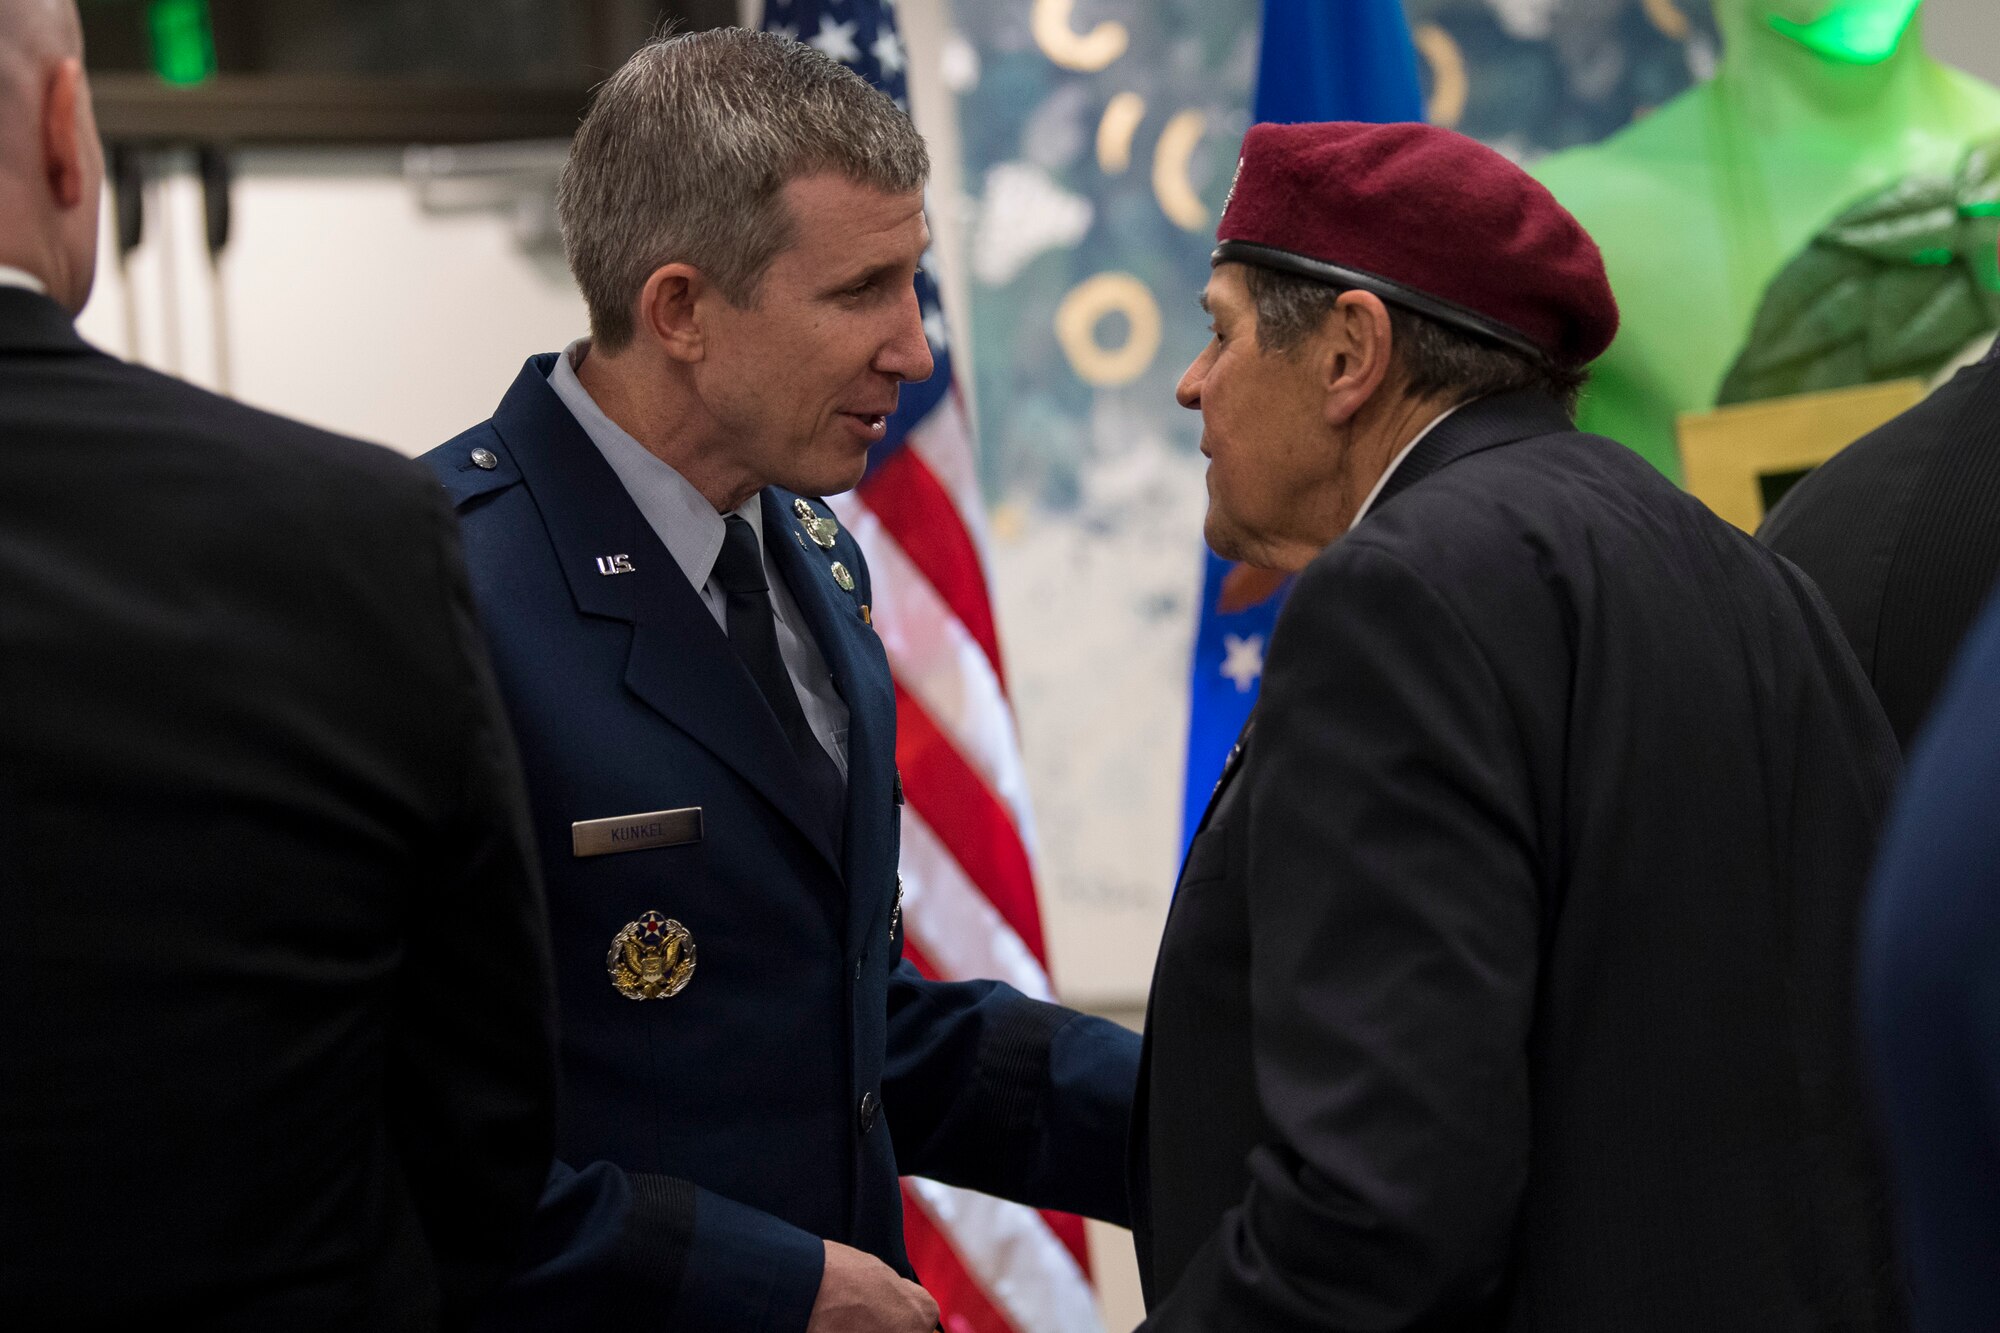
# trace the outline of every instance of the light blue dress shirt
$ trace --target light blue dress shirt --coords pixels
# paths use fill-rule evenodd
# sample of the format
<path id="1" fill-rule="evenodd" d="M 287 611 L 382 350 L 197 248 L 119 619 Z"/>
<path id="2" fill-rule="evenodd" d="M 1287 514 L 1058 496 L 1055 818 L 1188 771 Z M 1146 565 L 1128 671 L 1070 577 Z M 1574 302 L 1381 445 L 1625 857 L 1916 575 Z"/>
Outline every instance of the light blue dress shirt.
<path id="1" fill-rule="evenodd" d="M 558 358 L 548 382 L 612 468 L 643 515 L 726 634 L 726 594 L 711 576 L 725 538 L 725 515 L 718 513 L 690 482 L 613 421 L 598 406 L 581 383 L 575 368 L 588 355 L 589 339 L 574 340 Z M 757 536 L 773 604 L 779 648 L 809 727 L 845 778 L 846 774 L 849 712 L 790 591 L 763 542 L 761 496 L 754 495 L 734 512 L 744 518 Z"/>

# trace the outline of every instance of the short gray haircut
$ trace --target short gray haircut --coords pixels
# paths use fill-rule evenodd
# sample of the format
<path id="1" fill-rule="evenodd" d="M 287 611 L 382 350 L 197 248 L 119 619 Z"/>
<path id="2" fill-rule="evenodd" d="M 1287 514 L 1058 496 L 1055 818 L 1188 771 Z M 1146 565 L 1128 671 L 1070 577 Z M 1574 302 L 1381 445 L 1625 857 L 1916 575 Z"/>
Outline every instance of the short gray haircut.
<path id="1" fill-rule="evenodd" d="M 1588 372 L 1585 368 L 1556 366 L 1385 301 L 1391 319 L 1392 355 L 1404 374 L 1404 390 L 1418 398 L 1448 398 L 1460 402 L 1523 389 L 1538 390 L 1556 399 L 1573 418 Z M 1347 288 L 1247 264 L 1246 285 L 1256 311 L 1258 348 L 1287 356 L 1296 353 L 1307 337 L 1319 330 Z"/>
<path id="2" fill-rule="evenodd" d="M 795 223 L 779 195 L 789 180 L 827 170 L 889 194 L 921 191 L 930 173 L 926 146 L 906 113 L 858 74 L 813 48 L 773 34 L 726 28 L 663 37 L 638 50 L 600 89 L 573 142 L 556 201 L 568 263 L 588 307 L 593 340 L 614 352 L 634 337 L 633 307 L 650 274 L 676 261 L 694 266 L 739 308 L 754 305 L 765 270 L 795 239 Z"/>

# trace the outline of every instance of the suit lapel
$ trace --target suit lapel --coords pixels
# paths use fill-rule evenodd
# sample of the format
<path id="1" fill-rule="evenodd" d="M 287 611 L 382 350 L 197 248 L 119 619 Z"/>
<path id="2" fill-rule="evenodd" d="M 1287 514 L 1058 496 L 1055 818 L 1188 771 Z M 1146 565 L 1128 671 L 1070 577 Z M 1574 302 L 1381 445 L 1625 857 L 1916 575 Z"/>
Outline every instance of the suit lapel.
<path id="1" fill-rule="evenodd" d="M 1193 836 L 1189 841 L 1190 848 L 1207 828 L 1226 791 L 1238 775 L 1246 758 L 1257 720 L 1254 706 L 1251 715 L 1246 721 L 1226 759 L 1224 767 L 1213 788 Z"/>
<path id="2" fill-rule="evenodd" d="M 604 458 L 545 380 L 554 359 L 539 356 L 528 363 L 494 417 L 494 427 L 520 471 L 541 515 L 581 613 L 631 622 L 634 626 L 623 681 L 637 697 L 736 771 L 804 835 L 830 864 L 838 867 L 827 830 L 811 814 L 796 758 L 757 686 L 700 596 L 648 524 Z M 632 572 L 603 574 L 598 560 L 626 555 Z"/>
<path id="3" fill-rule="evenodd" d="M 860 619 L 858 598 L 836 585 L 829 570 L 834 559 L 860 567 L 849 536 L 843 532 L 832 550 L 822 551 L 807 541 L 791 505 L 797 497 L 772 487 L 762 495 L 764 540 L 849 710 L 847 800 L 844 845 L 850 884 L 867 884 L 870 870 L 862 861 L 876 850 L 867 835 L 870 821 L 880 818 L 894 797 L 895 697 L 887 658 L 876 632 Z M 850 930 L 867 929 L 868 913 L 850 913 Z"/>

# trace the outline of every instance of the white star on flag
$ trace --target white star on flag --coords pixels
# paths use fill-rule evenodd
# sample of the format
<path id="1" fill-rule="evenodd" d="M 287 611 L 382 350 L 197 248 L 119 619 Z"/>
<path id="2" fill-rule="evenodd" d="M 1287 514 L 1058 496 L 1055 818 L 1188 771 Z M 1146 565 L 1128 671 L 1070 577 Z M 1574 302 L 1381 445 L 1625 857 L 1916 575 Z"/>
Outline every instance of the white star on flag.
<path id="1" fill-rule="evenodd" d="M 819 32 L 808 43 L 835 60 L 850 64 L 859 59 L 861 52 L 854 40 L 857 28 L 856 22 L 837 23 L 829 16 L 821 16 Z"/>
<path id="2" fill-rule="evenodd" d="M 940 309 L 933 307 L 924 314 L 922 322 L 927 338 L 932 347 L 941 350 L 947 346 L 948 339 L 946 323 Z"/>
<path id="3" fill-rule="evenodd" d="M 880 65 L 885 74 L 893 75 L 903 70 L 906 62 L 903 47 L 897 32 L 884 27 L 871 47 L 871 52 Z"/>
<path id="4" fill-rule="evenodd" d="M 766 30 L 787 40 L 792 41 L 798 41 L 798 31 L 796 25 L 771 25 Z"/>
<path id="5" fill-rule="evenodd" d="M 1220 674 L 1234 682 L 1239 693 L 1247 693 L 1264 671 L 1263 635 L 1251 635 L 1246 638 L 1226 633 L 1224 640 L 1226 659 L 1220 670 Z"/>

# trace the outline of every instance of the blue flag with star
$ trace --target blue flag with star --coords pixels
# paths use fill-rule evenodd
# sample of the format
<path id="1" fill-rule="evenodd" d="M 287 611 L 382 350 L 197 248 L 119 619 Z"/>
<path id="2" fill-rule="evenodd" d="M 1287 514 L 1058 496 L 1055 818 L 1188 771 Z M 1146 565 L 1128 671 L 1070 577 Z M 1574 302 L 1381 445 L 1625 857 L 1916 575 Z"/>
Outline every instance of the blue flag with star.
<path id="1" fill-rule="evenodd" d="M 1383 123 L 1423 120 L 1415 53 L 1400 0 L 1265 0 L 1253 120 L 1260 122 L 1370 121 Z M 1184 854 L 1233 745 L 1256 700 L 1265 656 L 1289 582 L 1273 591 L 1255 587 L 1255 573 L 1239 574 L 1227 591 L 1232 564 L 1208 552 L 1190 685 L 1191 703 L 1181 832 Z M 1240 600 L 1258 598 L 1241 609 L 1223 610 L 1224 600 Z"/>

